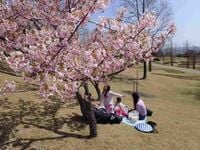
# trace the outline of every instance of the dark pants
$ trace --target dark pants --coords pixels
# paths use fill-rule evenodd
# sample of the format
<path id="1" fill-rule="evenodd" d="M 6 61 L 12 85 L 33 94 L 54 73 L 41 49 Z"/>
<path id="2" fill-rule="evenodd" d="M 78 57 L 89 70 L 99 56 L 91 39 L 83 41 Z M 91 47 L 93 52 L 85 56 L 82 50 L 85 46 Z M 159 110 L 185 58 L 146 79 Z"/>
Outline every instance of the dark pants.
<path id="1" fill-rule="evenodd" d="M 143 116 L 139 115 L 139 120 L 143 120 L 147 117 L 145 116 Z"/>

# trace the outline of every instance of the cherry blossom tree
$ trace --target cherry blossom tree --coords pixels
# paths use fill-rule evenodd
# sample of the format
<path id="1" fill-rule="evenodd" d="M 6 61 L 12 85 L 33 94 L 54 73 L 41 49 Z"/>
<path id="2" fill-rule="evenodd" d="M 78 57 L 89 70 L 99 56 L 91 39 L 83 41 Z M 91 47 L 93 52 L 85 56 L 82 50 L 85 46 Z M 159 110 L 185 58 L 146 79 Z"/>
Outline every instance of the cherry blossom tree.
<path id="1" fill-rule="evenodd" d="M 96 122 L 91 104 L 91 97 L 87 84 L 88 80 L 94 84 L 104 81 L 107 77 L 121 72 L 138 62 L 152 58 L 151 54 L 159 49 L 163 43 L 175 30 L 174 25 L 170 25 L 167 29 L 155 37 L 155 41 L 153 47 L 151 41 L 151 36 L 149 32 L 156 24 L 156 20 L 154 16 L 151 12 L 144 14 L 138 22 L 134 24 L 130 24 L 124 23 L 122 18 L 126 12 L 126 8 L 120 8 L 115 18 L 101 18 L 101 22 L 94 22 L 90 20 L 91 14 L 103 9 L 111 2 L 108 0 L 68 0 L 62 1 L 58 0 L 53 1 L 45 0 L 36 1 L 24 0 L 16 0 L 9 3 L 0 3 L 0 59 L 7 61 L 11 68 L 18 72 L 22 73 L 24 80 L 33 80 L 38 83 L 40 96 L 49 98 L 55 96 L 64 101 L 69 100 L 76 97 L 80 104 L 81 111 L 88 122 L 90 129 L 90 136 L 94 138 L 97 134 L 96 127 Z M 96 25 L 95 30 L 89 35 L 87 44 L 82 42 L 78 31 L 81 27 L 85 26 L 89 22 Z M 5 91 L 12 91 L 15 87 L 13 83 L 6 81 Z M 80 90 L 81 86 L 86 91 L 83 95 Z M 7 58 L 5 52 L 10 55 Z"/>

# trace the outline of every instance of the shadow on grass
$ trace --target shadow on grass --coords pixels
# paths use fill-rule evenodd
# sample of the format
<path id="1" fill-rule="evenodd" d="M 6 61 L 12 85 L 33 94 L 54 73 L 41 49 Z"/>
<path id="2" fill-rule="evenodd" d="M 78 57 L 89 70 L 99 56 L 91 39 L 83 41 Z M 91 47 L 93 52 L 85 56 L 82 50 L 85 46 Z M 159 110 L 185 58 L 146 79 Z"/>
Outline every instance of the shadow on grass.
<path id="1" fill-rule="evenodd" d="M 3 73 L 14 76 L 19 77 L 21 77 L 21 75 L 14 72 L 9 66 L 6 62 L 0 61 L 0 72 Z"/>
<path id="2" fill-rule="evenodd" d="M 134 81 L 135 83 L 136 79 L 137 78 L 130 78 L 129 76 L 121 75 L 116 75 L 114 76 L 110 79 L 114 82 L 123 82 L 129 84 L 133 84 Z"/>
<path id="3" fill-rule="evenodd" d="M 181 94 L 186 95 L 193 95 L 194 99 L 198 101 L 200 101 L 200 84 L 197 84 L 193 90 L 184 89 L 180 91 Z"/>
<path id="4" fill-rule="evenodd" d="M 166 73 L 175 74 L 183 74 L 186 72 L 178 70 L 177 70 L 173 68 L 174 69 L 167 68 L 163 68 L 159 67 L 157 68 L 153 68 L 153 70 L 165 71 Z"/>
<path id="5" fill-rule="evenodd" d="M 175 75 L 169 74 L 155 73 L 151 73 L 155 75 L 156 75 L 169 77 L 174 78 L 187 80 L 191 80 L 200 81 L 200 76 L 187 76 Z"/>
<path id="6" fill-rule="evenodd" d="M 174 69 L 161 69 L 168 73 L 179 74 L 183 74 L 185 72 Z"/>
<path id="7" fill-rule="evenodd" d="M 0 117 L 0 149 L 5 149 L 9 146 L 14 147 L 20 147 L 20 149 L 25 149 L 29 148 L 31 144 L 37 141 L 54 140 L 66 138 L 70 137 L 84 139 L 88 138 L 88 136 L 80 135 L 81 134 L 72 133 L 75 131 L 80 131 L 86 128 L 86 124 L 82 117 L 75 113 L 71 115 L 58 117 L 57 114 L 61 107 L 65 107 L 64 104 L 57 100 L 53 100 L 50 102 L 44 102 L 40 104 L 29 101 L 25 101 L 21 99 L 16 103 L 12 103 L 6 98 L 0 100 L 0 110 L 1 108 Z M 33 128 L 43 129 L 49 132 L 56 134 L 56 136 L 45 137 L 39 138 L 24 138 L 17 136 L 16 138 L 16 133 L 20 130 L 16 128 L 20 125 L 24 127 L 21 129 L 35 127 Z M 73 132 L 68 133 L 59 130 L 64 126 L 65 125 Z M 75 105 L 70 104 L 70 106 L 65 106 L 66 107 L 74 107 Z"/>
<path id="8" fill-rule="evenodd" d="M 39 89 L 39 85 L 31 83 L 23 82 L 25 83 L 17 82 L 16 81 L 17 85 L 17 90 L 20 92 L 34 91 L 38 91 Z"/>
<path id="9" fill-rule="evenodd" d="M 139 92 L 139 95 L 143 98 L 155 98 L 156 96 L 152 94 L 141 92 Z M 130 95 L 132 94 L 132 91 L 125 90 L 121 91 L 123 92 Z"/>

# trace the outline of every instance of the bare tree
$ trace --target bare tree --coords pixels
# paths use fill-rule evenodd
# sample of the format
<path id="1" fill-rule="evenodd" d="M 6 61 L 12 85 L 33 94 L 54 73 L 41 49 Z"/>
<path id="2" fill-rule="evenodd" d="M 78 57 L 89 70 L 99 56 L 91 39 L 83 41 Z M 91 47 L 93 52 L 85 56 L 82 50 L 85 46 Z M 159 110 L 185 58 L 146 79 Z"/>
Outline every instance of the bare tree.
<path id="1" fill-rule="evenodd" d="M 150 11 L 154 13 L 159 24 L 151 31 L 152 33 L 152 37 L 155 37 L 158 34 L 167 27 L 172 20 L 172 10 L 170 5 L 168 1 L 166 0 L 120 0 L 122 1 L 122 5 L 126 6 L 127 10 L 128 8 L 128 13 L 125 19 L 125 21 L 132 22 L 139 21 L 142 15 L 148 11 Z M 142 79 L 146 79 L 147 77 L 147 64 L 144 60 L 143 75 Z M 149 62 L 149 69 L 151 72 L 151 62 Z M 154 41 L 155 40 L 152 40 L 152 46 L 154 42 Z"/>
<path id="2" fill-rule="evenodd" d="M 192 63 L 193 69 L 196 69 L 197 60 L 198 56 L 198 47 L 194 46 L 190 49 L 192 49 L 191 54 L 192 52 Z"/>
<path id="3" fill-rule="evenodd" d="M 191 67 L 190 66 L 190 62 L 189 59 L 190 58 L 189 54 L 190 56 L 189 51 L 189 44 L 187 40 L 186 43 L 186 47 L 185 45 L 187 57 L 187 68 Z"/>
<path id="4" fill-rule="evenodd" d="M 162 53 L 161 57 L 162 55 L 162 62 L 164 65 L 165 61 L 165 52 L 163 48 L 162 51 L 161 55 Z"/>
<path id="5" fill-rule="evenodd" d="M 174 58 L 173 45 L 173 41 L 171 37 L 170 42 L 170 62 L 172 67 L 174 64 Z"/>
<path id="6" fill-rule="evenodd" d="M 196 53 L 197 52 L 193 51 L 193 55 L 192 59 L 193 61 L 192 60 L 193 64 L 193 69 L 197 68 L 196 67 Z"/>

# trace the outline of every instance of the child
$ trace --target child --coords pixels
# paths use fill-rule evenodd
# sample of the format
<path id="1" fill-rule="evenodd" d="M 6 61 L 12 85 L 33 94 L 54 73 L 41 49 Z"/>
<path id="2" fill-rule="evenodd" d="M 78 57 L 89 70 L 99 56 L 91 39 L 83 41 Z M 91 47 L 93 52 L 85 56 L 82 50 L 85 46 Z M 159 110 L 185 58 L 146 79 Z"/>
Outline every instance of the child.
<path id="1" fill-rule="evenodd" d="M 114 107 L 114 113 L 115 111 L 116 115 L 120 116 L 124 116 L 127 117 L 128 115 L 128 111 L 127 107 L 123 104 L 121 102 L 121 98 L 119 97 L 117 97 L 116 100 Z"/>

